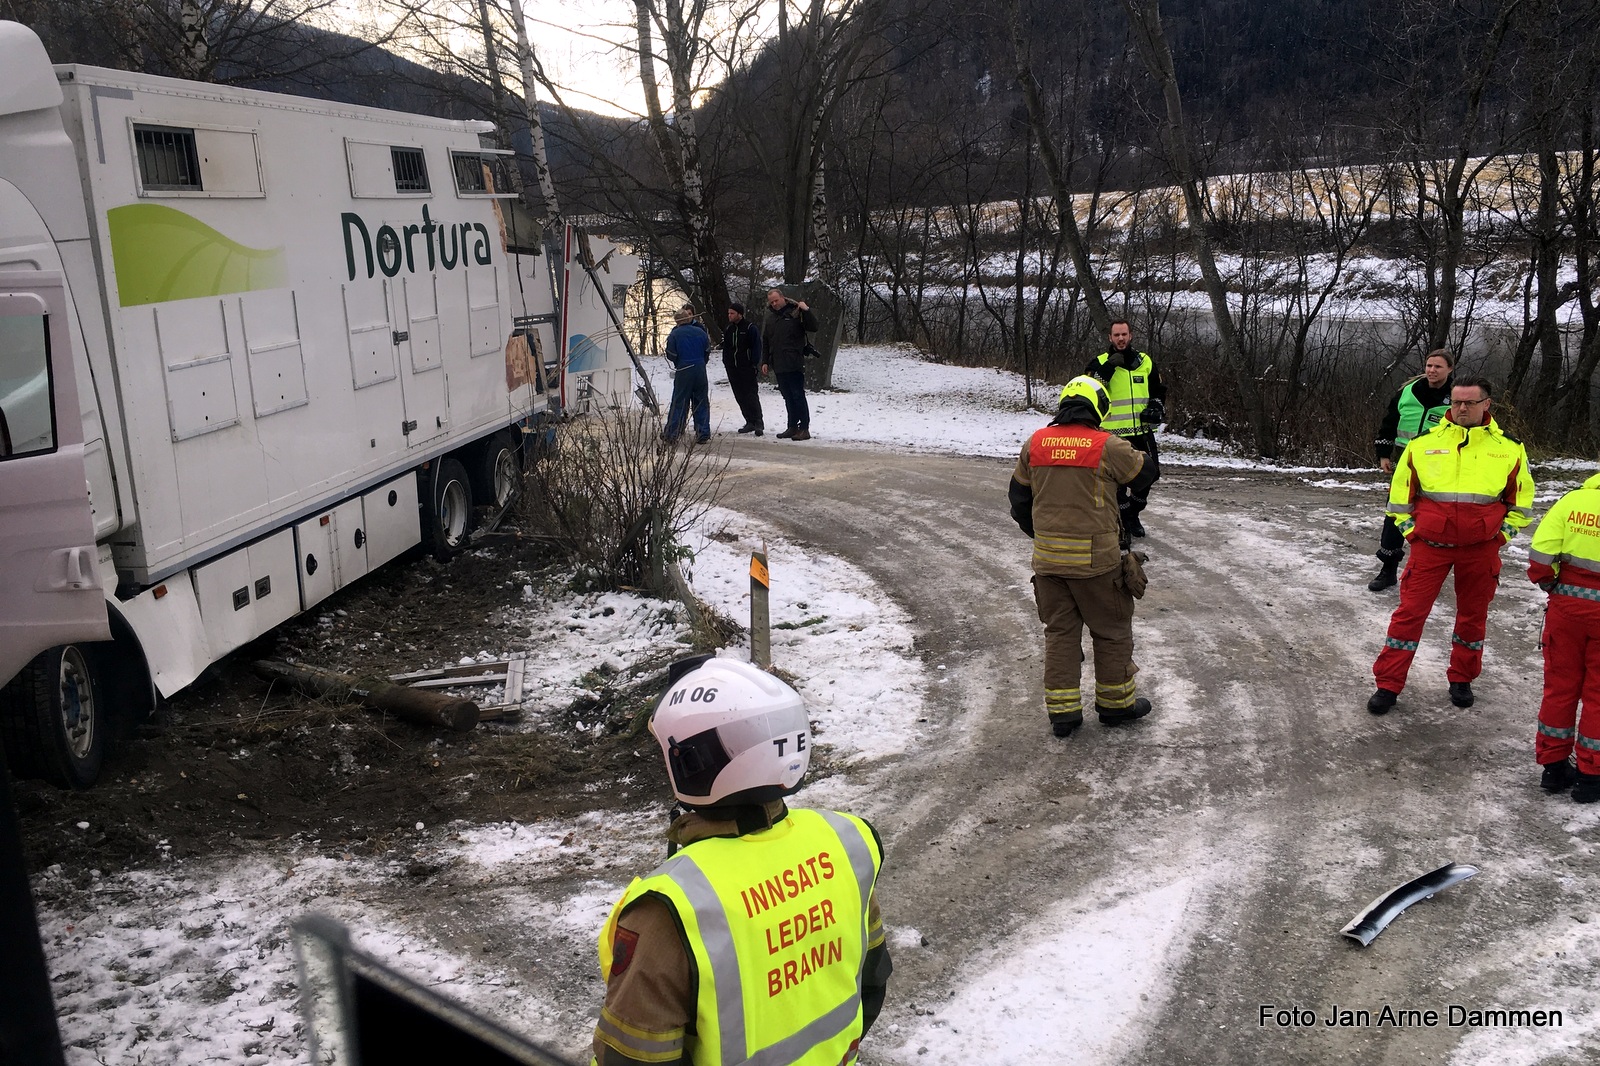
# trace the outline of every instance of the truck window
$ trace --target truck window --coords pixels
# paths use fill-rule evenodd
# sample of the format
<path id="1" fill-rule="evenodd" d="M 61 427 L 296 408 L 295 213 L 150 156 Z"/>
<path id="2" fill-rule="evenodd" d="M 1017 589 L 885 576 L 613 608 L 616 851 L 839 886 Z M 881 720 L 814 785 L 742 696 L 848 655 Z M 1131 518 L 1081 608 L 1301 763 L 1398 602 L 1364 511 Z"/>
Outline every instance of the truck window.
<path id="1" fill-rule="evenodd" d="M 134 125 L 134 135 L 142 187 L 152 191 L 199 190 L 203 188 L 194 131 L 190 129 Z"/>
<path id="2" fill-rule="evenodd" d="M 57 447 L 48 338 L 45 315 L 7 315 L 0 317 L 0 460 L 51 452 Z"/>
<path id="3" fill-rule="evenodd" d="M 430 188 L 424 156 L 421 149 L 393 147 L 391 153 L 396 192 L 429 192 Z"/>

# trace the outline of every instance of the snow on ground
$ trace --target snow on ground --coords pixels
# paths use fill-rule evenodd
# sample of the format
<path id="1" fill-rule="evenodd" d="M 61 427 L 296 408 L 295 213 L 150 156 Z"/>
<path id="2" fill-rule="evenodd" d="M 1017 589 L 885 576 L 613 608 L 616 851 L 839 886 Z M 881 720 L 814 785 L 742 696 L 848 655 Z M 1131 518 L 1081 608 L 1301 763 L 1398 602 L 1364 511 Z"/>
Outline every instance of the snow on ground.
<path id="1" fill-rule="evenodd" d="M 173 860 L 151 871 L 101 872 L 88 892 L 61 892 L 54 868 L 38 876 L 43 896 L 75 901 L 64 911 L 41 907 L 40 920 L 71 1065 L 226 1061 L 244 1066 L 306 1061 L 286 927 L 298 915 L 321 910 L 349 924 L 359 946 L 522 1032 L 569 1046 L 584 1028 L 583 1007 L 554 1001 L 538 978 L 446 949 L 404 904 L 393 864 L 328 854 L 319 841 L 301 839 L 243 858 Z M 1071 1045 L 1082 1062 L 1104 1061 L 1128 1050 L 1140 1017 L 1158 1007 L 1168 973 L 1197 926 L 1197 913 L 1235 870 L 1199 854 L 1167 865 L 1170 879 L 1142 893 L 1089 892 L 1012 935 L 987 958 L 974 961 L 954 999 L 903 1032 L 898 1057 L 907 1062 L 1046 1061 Z M 857 568 L 788 540 L 742 515 L 717 510 L 692 537 L 692 581 L 699 595 L 732 618 L 747 620 L 749 552 L 764 543 L 772 564 L 773 655 L 805 695 L 820 741 L 833 745 L 848 772 L 806 790 L 800 799 L 844 804 L 870 796 L 873 764 L 904 751 L 914 735 L 930 677 L 912 651 L 912 620 Z M 656 860 L 665 805 L 655 797 L 632 816 L 589 814 L 566 823 L 416 827 L 413 861 L 445 863 L 458 883 L 498 894 L 498 912 L 512 925 L 543 930 L 552 951 L 590 953 L 601 921 L 628 878 Z M 1026 406 L 1023 380 L 1011 373 L 930 364 L 905 347 L 859 347 L 839 353 L 835 391 L 811 397 L 814 433 L 827 444 L 1010 458 L 1046 416 Z M 572 594 L 539 604 L 530 585 L 526 610 L 508 621 L 504 647 L 483 650 L 479 659 L 537 647 L 525 720 L 535 726 L 585 692 L 585 678 L 601 666 L 617 671 L 685 633 L 666 605 L 625 594 Z M 1576 1033 L 1521 1034 L 1474 1033 L 1455 1056 L 1459 1065 L 1538 1061 Z M 1293 468 L 1330 492 L 1330 520 L 1377 524 L 1376 478 L 1351 482 L 1348 471 Z M 1566 952 L 1564 965 L 1578 974 L 1600 957 L 1600 916 L 1585 904 L 1580 934 L 1554 923 L 1547 937 L 1530 934 L 1529 952 Z M 1214 445 L 1163 436 L 1165 462 L 1248 468 L 1259 464 L 1222 454 Z M 740 420 L 716 361 L 711 371 L 713 428 L 730 434 Z M 1076 988 L 1040 987 L 1043 959 L 1076 958 Z M 1367 615 L 1377 610 L 1348 580 L 1317 589 Z M 1598 815 L 1575 811 L 1569 830 L 1584 856 Z M 1592 464 L 1550 464 L 1563 488 L 1579 483 Z M 762 395 L 771 432 L 783 426 L 781 399 L 768 387 Z M 1283 551 L 1245 522 L 1237 530 L 1266 553 Z M 664 400 L 671 389 L 663 360 L 649 367 Z M 1184 692 L 1165 693 L 1166 714 L 1184 716 Z M 1052 407 L 1053 390 L 1039 383 L 1034 402 Z M 995 1002 L 1027 1005 L 1010 1016 L 994 1011 Z M 1160 641 L 1145 640 L 1145 654 L 1161 658 Z M 1142 929 L 1137 944 L 1120 934 L 1132 924 Z M 1119 1016 L 1109 1005 L 1135 1003 L 1136 1012 Z M 915 929 L 895 941 L 915 945 Z"/>

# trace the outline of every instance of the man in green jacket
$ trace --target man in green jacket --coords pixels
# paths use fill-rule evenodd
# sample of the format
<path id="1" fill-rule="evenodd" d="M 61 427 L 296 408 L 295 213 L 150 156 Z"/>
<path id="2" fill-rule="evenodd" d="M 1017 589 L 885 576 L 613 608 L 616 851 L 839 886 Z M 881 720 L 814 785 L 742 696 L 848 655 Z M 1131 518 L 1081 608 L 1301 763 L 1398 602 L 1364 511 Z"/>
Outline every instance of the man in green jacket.
<path id="1" fill-rule="evenodd" d="M 1392 475 L 1395 461 L 1411 440 L 1434 428 L 1450 409 L 1454 357 L 1447 348 L 1429 352 L 1425 359 L 1423 375 L 1407 381 L 1391 399 L 1374 442 L 1378 461 L 1383 473 Z M 1368 584 L 1369 591 L 1380 592 L 1396 585 L 1398 567 L 1405 554 L 1405 542 L 1392 516 L 1385 516 L 1377 556 L 1381 563 L 1381 570 Z"/>

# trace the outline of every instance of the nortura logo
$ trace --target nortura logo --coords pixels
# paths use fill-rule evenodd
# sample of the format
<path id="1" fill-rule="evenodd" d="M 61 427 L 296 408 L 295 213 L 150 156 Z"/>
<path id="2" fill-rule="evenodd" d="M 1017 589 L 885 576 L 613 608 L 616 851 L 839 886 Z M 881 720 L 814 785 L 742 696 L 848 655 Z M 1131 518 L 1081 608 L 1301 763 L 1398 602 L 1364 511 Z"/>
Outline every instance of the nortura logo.
<path id="1" fill-rule="evenodd" d="M 411 273 L 416 272 L 420 258 L 415 247 L 417 237 L 421 237 L 426 259 L 426 269 L 432 271 L 437 266 L 448 271 L 466 263 L 470 248 L 473 263 L 486 266 L 492 262 L 489 232 L 483 223 L 441 223 L 430 218 L 427 205 L 423 205 L 421 225 L 406 224 L 397 229 L 387 223 L 378 227 L 375 240 L 361 216 L 349 212 L 341 213 L 349 281 L 358 277 L 357 246 L 363 252 L 366 278 L 373 278 L 376 269 L 388 277 L 394 277 L 403 269 Z M 359 245 L 352 235 L 359 234 Z"/>

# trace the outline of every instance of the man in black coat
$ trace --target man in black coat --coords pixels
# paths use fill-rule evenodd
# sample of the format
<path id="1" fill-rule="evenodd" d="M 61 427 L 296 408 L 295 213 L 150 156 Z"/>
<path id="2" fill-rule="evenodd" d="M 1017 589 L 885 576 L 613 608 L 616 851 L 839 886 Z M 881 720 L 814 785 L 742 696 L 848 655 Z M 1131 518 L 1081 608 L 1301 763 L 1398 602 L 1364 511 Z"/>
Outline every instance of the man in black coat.
<path id="1" fill-rule="evenodd" d="M 809 426 L 809 409 L 805 394 L 804 363 L 807 333 L 817 332 L 819 326 L 817 318 L 804 301 L 789 300 L 779 289 L 771 289 L 767 297 L 769 311 L 762 330 L 763 356 L 762 372 L 773 371 L 787 408 L 788 424 L 786 430 L 777 434 L 778 438 L 802 441 L 810 439 Z"/>
<path id="2" fill-rule="evenodd" d="M 757 380 L 762 361 L 761 331 L 745 317 L 746 307 L 742 302 L 732 301 L 728 310 L 728 325 L 722 336 L 722 353 L 729 384 L 746 423 L 736 431 L 762 436 L 764 431 L 764 418 L 759 396 Z"/>

